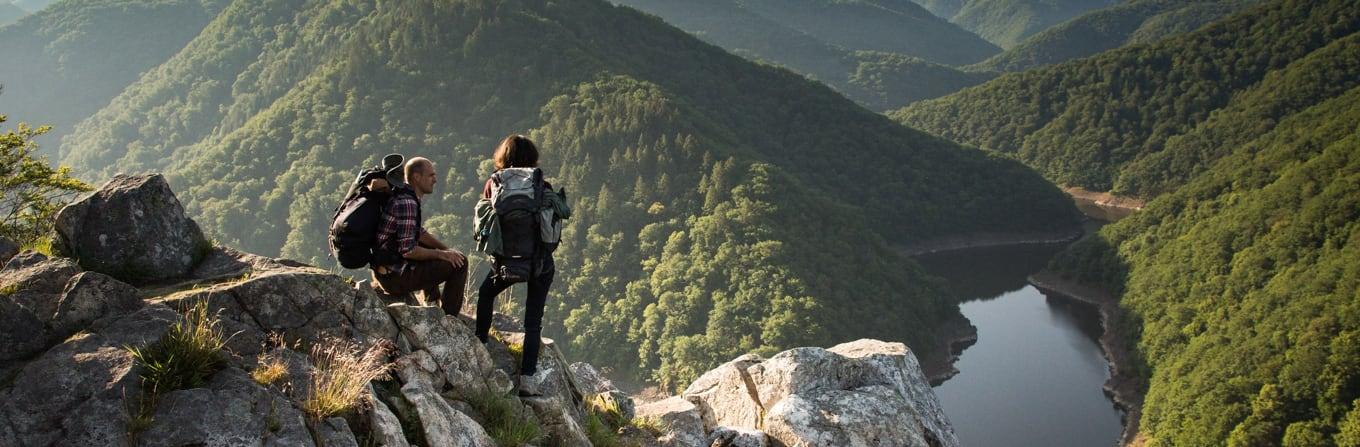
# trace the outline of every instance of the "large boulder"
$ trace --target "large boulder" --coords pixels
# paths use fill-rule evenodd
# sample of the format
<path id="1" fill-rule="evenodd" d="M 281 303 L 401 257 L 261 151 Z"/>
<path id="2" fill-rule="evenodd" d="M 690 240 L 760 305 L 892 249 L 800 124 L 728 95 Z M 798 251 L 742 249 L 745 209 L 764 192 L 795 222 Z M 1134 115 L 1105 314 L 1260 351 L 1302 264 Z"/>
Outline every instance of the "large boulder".
<path id="1" fill-rule="evenodd" d="M 860 340 L 830 348 L 797 348 L 782 352 L 766 360 L 754 355 L 743 356 L 704 374 L 682 393 L 683 398 L 694 404 L 707 430 L 715 431 L 722 427 L 763 431 L 775 444 L 790 446 L 958 446 L 957 438 L 915 357 L 904 345 L 873 340 Z M 747 442 L 753 442 L 759 436 L 747 436 Z"/>
<path id="2" fill-rule="evenodd" d="M 935 436 L 943 445 L 957 445 L 957 438 L 940 402 L 934 392 L 917 359 L 905 345 L 900 343 L 892 343 L 869 339 L 862 339 L 831 347 L 828 351 L 853 360 L 860 365 L 876 372 L 869 379 L 874 383 L 883 383 L 905 399 L 917 413 L 919 422 L 925 430 L 928 437 Z"/>
<path id="3" fill-rule="evenodd" d="M 664 432 L 657 440 L 662 447 L 708 447 L 710 444 L 698 410 L 695 405 L 679 396 L 674 396 L 662 400 L 641 405 L 636 408 L 636 417 L 654 422 L 662 428 Z"/>
<path id="4" fill-rule="evenodd" d="M 118 175 L 99 189 L 58 211 L 55 224 L 59 244 L 63 251 L 76 258 L 88 270 L 98 271 L 133 284 L 142 284 L 182 276 L 190 272 L 197 262 L 206 255 L 211 247 L 198 225 L 188 217 L 163 176 L 153 174 L 134 176 Z"/>

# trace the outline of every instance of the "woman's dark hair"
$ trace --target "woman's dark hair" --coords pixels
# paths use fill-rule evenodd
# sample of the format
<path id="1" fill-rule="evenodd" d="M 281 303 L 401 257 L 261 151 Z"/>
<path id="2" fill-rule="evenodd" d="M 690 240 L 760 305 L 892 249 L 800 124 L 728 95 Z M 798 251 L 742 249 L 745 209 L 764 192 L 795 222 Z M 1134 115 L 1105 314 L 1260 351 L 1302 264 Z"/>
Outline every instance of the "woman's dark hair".
<path id="1" fill-rule="evenodd" d="M 535 144 L 525 136 L 516 134 L 505 138 L 496 149 L 493 156 L 496 170 L 514 167 L 534 167 L 538 166 L 539 151 Z"/>

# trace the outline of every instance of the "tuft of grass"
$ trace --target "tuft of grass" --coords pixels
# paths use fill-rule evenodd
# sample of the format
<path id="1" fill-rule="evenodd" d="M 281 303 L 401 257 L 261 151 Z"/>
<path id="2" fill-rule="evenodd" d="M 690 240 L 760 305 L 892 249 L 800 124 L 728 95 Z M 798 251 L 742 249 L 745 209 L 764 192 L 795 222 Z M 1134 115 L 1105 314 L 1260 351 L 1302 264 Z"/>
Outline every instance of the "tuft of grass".
<path id="1" fill-rule="evenodd" d="M 617 428 L 611 426 L 603 420 L 599 414 L 594 411 L 587 411 L 585 428 L 587 437 L 593 446 L 598 447 L 618 447 L 621 445 L 618 437 Z"/>
<path id="2" fill-rule="evenodd" d="M 311 351 L 311 358 L 316 367 L 311 378 L 308 398 L 302 402 L 304 412 L 317 421 L 355 409 L 367 404 L 367 386 L 371 381 L 386 377 L 393 366 L 387 360 L 389 348 L 383 345 L 375 345 L 362 352 L 354 343 L 341 339 L 326 339 L 314 346 Z"/>
<path id="3" fill-rule="evenodd" d="M 32 240 L 21 245 L 21 251 L 26 250 L 31 250 L 42 254 L 49 257 L 57 257 L 56 251 L 54 248 L 54 239 L 51 235 Z"/>
<path id="4" fill-rule="evenodd" d="M 90 331 L 86 329 L 82 329 L 73 334 L 63 341 L 66 343 L 75 342 L 87 337 L 93 335 Z"/>
<path id="5" fill-rule="evenodd" d="M 205 237 L 204 239 L 198 242 L 194 248 L 192 256 L 192 264 L 197 265 L 209 256 L 217 245 L 218 245 L 215 239 Z"/>
<path id="6" fill-rule="evenodd" d="M 130 445 L 139 445 L 140 437 L 154 422 L 153 414 L 154 410 L 146 398 L 136 399 L 137 403 L 133 404 L 125 397 L 124 402 L 127 419 L 127 440 Z"/>
<path id="7" fill-rule="evenodd" d="M 226 340 L 221 330 L 218 315 L 209 312 L 205 302 L 199 301 L 188 310 L 183 320 L 174 325 L 156 341 L 143 347 L 125 347 L 142 368 L 139 373 L 144 389 L 152 399 L 160 394 L 175 390 L 201 387 L 210 376 L 218 371 L 224 364 L 222 353 Z"/>
<path id="8" fill-rule="evenodd" d="M 462 399 L 484 417 L 483 425 L 487 432 L 497 443 L 501 447 L 517 447 L 527 444 L 534 444 L 543 438 L 542 430 L 520 410 L 518 399 L 507 394 L 502 394 L 491 391 L 484 391 Z"/>
<path id="9" fill-rule="evenodd" d="M 665 427 L 661 422 L 661 421 L 653 417 L 634 417 L 628 424 L 642 430 L 656 437 L 662 436 L 666 431 Z"/>
<path id="10" fill-rule="evenodd" d="M 614 428 L 618 428 L 628 424 L 629 421 L 625 420 L 619 407 L 618 403 L 606 397 L 606 394 L 601 393 L 590 396 L 586 400 L 586 409 L 591 413 L 599 416 L 605 422 Z"/>
<path id="11" fill-rule="evenodd" d="M 285 378 L 289 375 L 287 364 L 282 358 L 271 356 L 266 356 L 261 359 L 259 364 L 251 371 L 250 375 L 255 382 L 263 386 L 269 386 Z"/>

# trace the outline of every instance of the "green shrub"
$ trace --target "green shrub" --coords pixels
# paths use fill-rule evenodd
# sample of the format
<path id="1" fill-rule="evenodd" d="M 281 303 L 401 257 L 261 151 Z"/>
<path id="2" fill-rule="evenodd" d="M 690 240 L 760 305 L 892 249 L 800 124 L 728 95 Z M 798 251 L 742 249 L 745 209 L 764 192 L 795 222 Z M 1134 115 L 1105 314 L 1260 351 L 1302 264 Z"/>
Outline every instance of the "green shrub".
<path id="1" fill-rule="evenodd" d="M 183 320 L 175 324 L 155 342 L 143 347 L 126 347 L 141 368 L 139 373 L 145 392 L 152 398 L 168 391 L 201 387 L 208 378 L 223 366 L 222 350 L 226 340 L 221 331 L 218 315 L 208 312 L 205 302 L 199 302 L 188 310 Z"/>
<path id="2" fill-rule="evenodd" d="M 542 431 L 534 421 L 529 419 L 522 411 L 517 399 L 510 395 L 497 393 L 490 391 L 485 391 L 464 398 L 465 402 L 472 406 L 483 418 L 483 425 L 489 435 L 502 447 L 517 447 L 522 445 L 535 443 L 543 437 Z"/>

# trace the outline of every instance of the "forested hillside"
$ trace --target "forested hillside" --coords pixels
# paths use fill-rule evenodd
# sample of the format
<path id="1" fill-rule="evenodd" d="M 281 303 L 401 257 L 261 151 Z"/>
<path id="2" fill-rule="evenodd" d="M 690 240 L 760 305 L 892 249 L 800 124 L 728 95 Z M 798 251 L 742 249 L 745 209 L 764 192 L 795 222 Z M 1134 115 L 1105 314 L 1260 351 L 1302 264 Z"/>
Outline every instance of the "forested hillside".
<path id="1" fill-rule="evenodd" d="M 1248 138 L 1226 132 L 1205 134 L 1203 143 L 1232 151 L 1184 186 L 1150 203 L 1144 210 L 1106 228 L 1054 261 L 1052 268 L 1086 281 L 1100 283 L 1122 294 L 1121 302 L 1142 332 L 1134 334 L 1144 365 L 1139 372 L 1150 378 L 1140 428 L 1150 445 L 1260 445 L 1360 446 L 1360 276 L 1360 106 L 1360 87 L 1355 86 L 1358 41 L 1350 39 L 1345 49 L 1352 81 L 1345 93 L 1285 116 L 1273 127 L 1260 115 L 1237 115 L 1252 122 L 1237 125 L 1271 127 Z"/>
<path id="2" fill-rule="evenodd" d="M 892 110 L 918 100 L 938 97 L 990 79 L 991 74 L 963 72 L 948 66 L 975 62 L 997 53 L 999 49 L 984 40 L 941 19 L 907 0 L 862 0 L 835 2 L 824 0 L 776 1 L 764 0 L 702 0 L 687 2 L 660 0 L 615 0 L 620 4 L 654 14 L 708 42 L 750 59 L 783 66 L 825 83 L 865 106 L 878 111 Z"/>
<path id="3" fill-rule="evenodd" d="M 227 0 L 84 0 L 61 2 L 44 9 L 21 22 L 0 29 L 0 81 L 6 92 L 0 100 L 4 112 L 32 123 L 52 124 L 53 130 L 41 140 L 47 149 L 55 149 L 60 138 L 71 132 L 75 124 L 103 107 L 144 72 L 158 65 L 176 53 L 212 19 Z"/>
<path id="4" fill-rule="evenodd" d="M 1085 12 L 1111 5 L 1115 1 L 1109 0 L 916 0 L 917 3 L 939 16 L 972 32 L 1003 48 L 1012 48 L 1030 36 Z M 898 3 L 904 0 L 891 0 Z"/>
<path id="5" fill-rule="evenodd" d="M 325 227 L 337 197 L 357 167 L 391 151 L 434 158 L 442 174 L 435 194 L 424 201 L 428 229 L 456 245 L 470 248 L 470 210 L 490 169 L 491 146 L 507 133 L 524 131 L 541 144 L 551 181 L 566 188 L 576 211 L 558 253 L 560 271 L 550 304 L 549 333 L 562 337 L 576 356 L 676 385 L 737 354 L 798 345 L 824 345 L 862 335 L 903 341 L 924 350 L 939 343 L 931 329 L 959 313 L 945 290 L 891 247 L 972 232 L 1032 232 L 1071 227 L 1075 211 L 1062 193 L 1017 162 L 925 135 L 856 106 L 831 90 L 780 69 L 751 64 L 641 13 L 597 0 L 474 0 L 454 2 L 303 2 L 237 0 L 179 53 L 132 85 L 64 141 L 65 161 L 90 180 L 118 172 L 165 171 L 191 213 L 219 243 L 325 265 Z"/>
<path id="6" fill-rule="evenodd" d="M 1253 8 L 1194 32 L 1150 45 L 1113 50 L 1093 57 L 1022 73 L 1011 74 L 943 98 L 917 103 L 892 114 L 899 121 L 956 141 L 1014 154 L 1056 182 L 1147 198 L 1170 189 L 1209 166 L 1222 149 L 1200 145 L 1190 134 L 1223 130 L 1197 130 L 1202 124 L 1216 128 L 1230 126 L 1253 137 L 1269 129 L 1280 115 L 1331 97 L 1311 91 L 1291 91 L 1298 81 L 1320 76 L 1339 81 L 1342 88 L 1357 77 L 1345 67 L 1352 63 L 1338 57 L 1355 44 L 1351 37 L 1360 29 L 1360 0 L 1281 0 Z M 1257 120 L 1239 121 L 1214 117 L 1216 113 L 1234 113 L 1238 110 L 1261 117 Z M 1273 98 L 1279 105 L 1257 110 L 1256 99 L 1286 92 L 1292 98 Z M 1309 64 L 1322 70 L 1282 74 L 1295 64 Z"/>
<path id="7" fill-rule="evenodd" d="M 1150 43 L 1172 36 L 1192 31 L 1257 3 L 1256 0 L 1134 0 L 1087 13 L 1031 36 L 1018 45 L 969 68 L 978 71 L 1018 72 L 1088 56 L 1130 44 Z"/>

